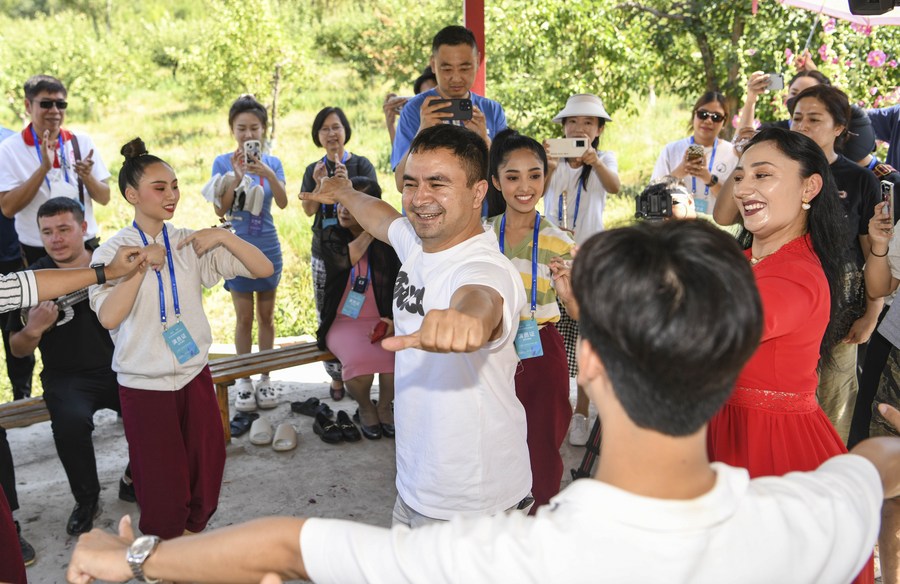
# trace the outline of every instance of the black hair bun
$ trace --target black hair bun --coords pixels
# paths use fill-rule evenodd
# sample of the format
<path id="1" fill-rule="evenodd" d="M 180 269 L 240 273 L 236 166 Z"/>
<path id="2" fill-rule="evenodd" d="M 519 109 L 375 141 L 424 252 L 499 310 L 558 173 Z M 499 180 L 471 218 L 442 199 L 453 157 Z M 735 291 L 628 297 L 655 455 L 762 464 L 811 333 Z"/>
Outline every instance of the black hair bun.
<path id="1" fill-rule="evenodd" d="M 139 137 L 137 137 L 123 146 L 119 152 L 124 156 L 126 160 L 136 158 L 140 156 L 148 154 L 148 152 L 144 143 Z"/>

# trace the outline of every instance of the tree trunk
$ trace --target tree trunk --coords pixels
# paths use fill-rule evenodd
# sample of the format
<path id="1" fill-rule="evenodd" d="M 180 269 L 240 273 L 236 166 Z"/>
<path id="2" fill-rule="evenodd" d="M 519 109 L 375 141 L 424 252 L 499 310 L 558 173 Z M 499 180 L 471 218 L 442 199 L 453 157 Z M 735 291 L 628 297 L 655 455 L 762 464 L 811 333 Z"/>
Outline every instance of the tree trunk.
<path id="1" fill-rule="evenodd" d="M 270 111 L 271 122 L 270 125 L 270 134 L 269 139 L 271 143 L 274 143 L 276 134 L 276 126 L 277 106 L 280 88 L 280 81 L 282 64 L 275 64 L 275 68 L 272 81 L 272 101 Z"/>

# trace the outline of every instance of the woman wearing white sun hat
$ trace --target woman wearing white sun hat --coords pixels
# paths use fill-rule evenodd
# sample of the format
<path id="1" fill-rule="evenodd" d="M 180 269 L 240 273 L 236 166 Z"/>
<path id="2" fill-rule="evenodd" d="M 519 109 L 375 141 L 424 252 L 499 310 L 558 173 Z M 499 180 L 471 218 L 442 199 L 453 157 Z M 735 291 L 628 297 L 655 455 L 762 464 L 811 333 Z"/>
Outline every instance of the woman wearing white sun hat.
<path id="1" fill-rule="evenodd" d="M 571 231 L 577 244 L 581 244 L 594 234 L 603 230 L 603 216 L 607 193 L 617 193 L 621 187 L 616 158 L 612 152 L 597 150 L 606 123 L 612 121 L 600 98 L 592 94 L 576 94 L 569 98 L 565 107 L 552 120 L 562 125 L 566 138 L 587 138 L 591 144 L 580 157 L 560 159 L 550 157 L 547 142 L 549 168 L 544 194 L 545 216 L 558 226 Z M 587 419 L 589 404 L 587 396 L 580 389 L 569 433 L 569 442 L 574 445 L 583 445 L 587 442 L 589 428 Z M 570 378 L 577 374 L 575 352 L 578 336 L 578 324 L 565 312 L 565 307 L 560 304 L 561 317 L 557 327 L 564 339 L 568 358 Z"/>

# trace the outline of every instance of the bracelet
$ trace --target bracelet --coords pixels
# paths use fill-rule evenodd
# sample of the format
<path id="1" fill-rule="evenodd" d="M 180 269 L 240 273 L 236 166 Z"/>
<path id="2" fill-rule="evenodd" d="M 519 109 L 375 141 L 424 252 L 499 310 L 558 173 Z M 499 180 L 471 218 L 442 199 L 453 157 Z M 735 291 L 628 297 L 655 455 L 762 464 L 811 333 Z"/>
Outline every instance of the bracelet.
<path id="1" fill-rule="evenodd" d="M 875 253 L 873 249 L 870 249 L 870 255 L 881 258 L 885 257 L 888 255 L 888 251 L 886 250 L 884 254 L 879 254 Z"/>

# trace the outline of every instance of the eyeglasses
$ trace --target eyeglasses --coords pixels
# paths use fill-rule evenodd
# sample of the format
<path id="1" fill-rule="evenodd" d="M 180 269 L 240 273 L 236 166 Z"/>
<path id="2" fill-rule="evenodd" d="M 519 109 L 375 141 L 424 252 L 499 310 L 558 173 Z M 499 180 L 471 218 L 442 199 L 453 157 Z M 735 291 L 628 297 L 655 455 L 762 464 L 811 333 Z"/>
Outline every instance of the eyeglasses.
<path id="1" fill-rule="evenodd" d="M 61 111 L 66 109 L 68 105 L 67 100 L 42 100 L 37 104 L 43 109 L 50 109 L 54 107 L 54 104 Z"/>
<path id="2" fill-rule="evenodd" d="M 697 118 L 704 121 L 710 119 L 715 123 L 719 123 L 725 120 L 725 115 L 714 112 L 710 112 L 705 110 L 697 110 L 695 114 Z"/>

